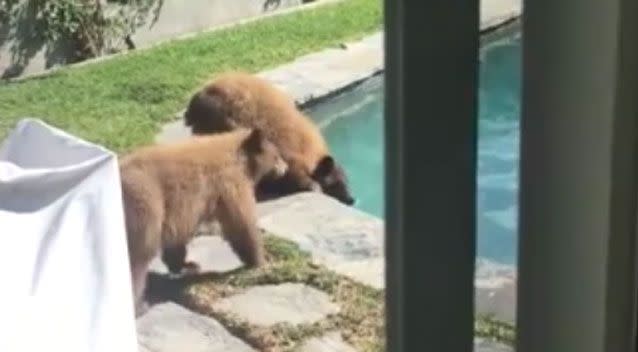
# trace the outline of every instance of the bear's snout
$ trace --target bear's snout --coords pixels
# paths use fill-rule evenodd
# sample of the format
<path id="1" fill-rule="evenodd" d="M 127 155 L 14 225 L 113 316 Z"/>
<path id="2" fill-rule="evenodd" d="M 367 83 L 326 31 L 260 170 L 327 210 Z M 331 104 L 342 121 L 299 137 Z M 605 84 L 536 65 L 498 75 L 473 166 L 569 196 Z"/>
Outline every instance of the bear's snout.
<path id="1" fill-rule="evenodd" d="M 348 196 L 342 201 L 347 205 L 350 206 L 354 206 L 357 202 L 357 200 L 355 198 Z"/>

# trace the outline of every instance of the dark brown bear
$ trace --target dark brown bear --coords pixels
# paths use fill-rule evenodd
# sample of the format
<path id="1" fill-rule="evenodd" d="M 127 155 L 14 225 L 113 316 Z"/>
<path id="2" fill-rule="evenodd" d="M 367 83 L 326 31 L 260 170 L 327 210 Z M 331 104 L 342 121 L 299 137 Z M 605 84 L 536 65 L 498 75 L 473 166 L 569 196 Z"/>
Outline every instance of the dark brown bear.
<path id="1" fill-rule="evenodd" d="M 276 144 L 288 166 L 288 172 L 283 179 L 275 180 L 265 180 L 258 185 L 257 194 L 259 199 L 264 199 L 270 195 L 279 196 L 302 191 L 321 191 L 351 206 L 355 201 L 350 193 L 345 173 L 330 154 L 328 147 L 319 129 L 314 122 L 298 110 L 291 98 L 282 91 L 265 80 L 250 74 L 239 72 L 230 72 L 222 75 L 206 86 L 192 97 L 184 115 L 185 125 L 190 126 L 193 134 L 207 134 L 228 131 L 241 127 L 250 128 L 258 128 L 263 131 L 267 138 Z"/>
<path id="2" fill-rule="evenodd" d="M 182 143 L 144 147 L 122 158 L 120 165 L 122 188 L 130 261 L 137 315 L 143 314 L 147 307 L 144 296 L 148 267 L 152 259 L 163 250 L 163 258 L 171 272 L 179 272 L 183 269 L 198 270 L 197 264 L 185 262 L 187 245 L 200 223 L 218 220 L 221 225 L 225 238 L 242 261 L 249 267 L 261 266 L 265 261 L 261 238 L 256 223 L 254 190 L 256 183 L 269 173 L 279 178 L 285 174 L 287 167 L 274 144 L 268 141 L 259 130 L 241 130 L 209 136 L 193 137 Z"/>

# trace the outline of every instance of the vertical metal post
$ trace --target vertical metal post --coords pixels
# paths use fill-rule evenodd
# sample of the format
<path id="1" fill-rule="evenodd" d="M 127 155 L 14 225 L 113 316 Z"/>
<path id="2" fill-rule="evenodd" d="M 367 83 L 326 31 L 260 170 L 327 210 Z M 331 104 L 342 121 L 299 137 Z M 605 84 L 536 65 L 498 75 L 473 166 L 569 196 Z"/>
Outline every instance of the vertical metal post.
<path id="1" fill-rule="evenodd" d="M 419 1 L 386 0 L 386 168 L 387 278 L 389 351 L 441 351 L 470 352 L 473 347 L 473 285 L 475 254 L 475 220 L 477 100 L 479 29 L 479 1 L 459 1 L 441 0 Z"/>

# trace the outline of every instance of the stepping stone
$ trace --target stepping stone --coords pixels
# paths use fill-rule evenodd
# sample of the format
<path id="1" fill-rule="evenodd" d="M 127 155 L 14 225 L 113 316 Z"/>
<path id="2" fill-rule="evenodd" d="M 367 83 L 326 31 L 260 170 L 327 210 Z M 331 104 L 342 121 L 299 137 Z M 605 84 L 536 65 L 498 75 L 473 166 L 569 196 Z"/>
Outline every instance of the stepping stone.
<path id="1" fill-rule="evenodd" d="M 383 221 L 352 207 L 347 206 L 323 194 L 306 192 L 300 193 L 259 204 L 259 226 L 265 231 L 297 243 L 301 249 L 310 253 L 314 262 L 369 286 L 380 288 L 384 288 L 384 226 Z"/>
<path id="2" fill-rule="evenodd" d="M 242 293 L 228 297 L 213 303 L 213 308 L 220 311 L 230 313 L 251 324 L 259 326 L 269 326 L 279 323 L 300 324 L 317 322 L 329 315 L 338 313 L 339 307 L 331 302 L 330 298 L 326 293 L 305 285 L 297 283 L 286 283 L 279 285 L 268 285 L 251 287 Z"/>
<path id="3" fill-rule="evenodd" d="M 309 339 L 302 343 L 298 350 L 300 352 L 357 352 L 354 348 L 345 342 L 342 338 L 340 332 L 331 332 L 319 337 L 314 337 Z"/>
<path id="4" fill-rule="evenodd" d="M 516 317 L 516 302 L 517 276 L 516 269 L 512 266 L 496 264 L 487 260 L 479 259 L 476 264 L 475 292 L 476 312 L 479 314 L 488 314 L 493 315 L 496 319 L 514 324 Z"/>
<path id="5" fill-rule="evenodd" d="M 385 282 L 384 273 L 385 261 L 383 257 L 374 257 L 374 258 L 351 261 L 339 261 L 327 262 L 330 264 L 326 264 L 327 260 L 317 260 L 317 262 L 321 263 L 330 269 L 365 285 L 378 289 L 383 289 Z"/>
<path id="6" fill-rule="evenodd" d="M 254 352 L 255 350 L 238 338 L 230 334 L 220 323 L 213 319 L 190 311 L 174 303 L 166 303 L 153 306 L 149 311 L 137 320 L 138 340 L 141 352 L 171 352 L 178 351 L 201 352 Z"/>
<path id="7" fill-rule="evenodd" d="M 474 352 L 514 352 L 513 347 L 498 342 L 490 341 L 485 339 L 479 338 L 474 339 Z"/>
<path id="8" fill-rule="evenodd" d="M 493 315 L 495 319 L 510 323 L 514 323 L 516 318 L 516 294 L 517 286 L 515 281 L 506 279 L 505 279 L 497 286 L 493 286 L 483 287 L 478 284 L 475 288 L 475 293 L 476 311 L 478 314 Z"/>
<path id="9" fill-rule="evenodd" d="M 197 236 L 189 243 L 188 248 L 187 260 L 191 260 L 197 262 L 200 266 L 202 272 L 225 272 L 233 270 L 244 265 L 233 251 L 229 244 L 220 236 Z M 165 274 L 169 272 L 159 256 L 158 255 L 151 263 L 151 271 L 161 274 Z"/>

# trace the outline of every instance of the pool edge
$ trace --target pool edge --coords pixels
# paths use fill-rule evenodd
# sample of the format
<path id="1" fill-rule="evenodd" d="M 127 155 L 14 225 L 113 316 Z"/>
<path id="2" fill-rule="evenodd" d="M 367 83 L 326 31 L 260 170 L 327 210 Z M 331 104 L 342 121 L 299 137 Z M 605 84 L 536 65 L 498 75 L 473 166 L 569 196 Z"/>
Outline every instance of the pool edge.
<path id="1" fill-rule="evenodd" d="M 315 96 L 309 99 L 304 99 L 294 100 L 300 109 L 308 109 L 325 101 L 343 94 L 345 94 L 363 84 L 370 79 L 382 75 L 385 71 L 384 66 L 362 77 L 356 77 L 348 83 L 342 86 L 337 87 L 324 94 Z M 481 29 L 479 41 L 481 47 L 509 36 L 516 32 L 519 32 L 521 28 L 521 14 L 517 14 L 516 16 L 503 19 L 502 22 Z"/>

